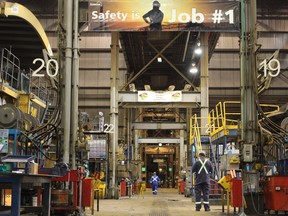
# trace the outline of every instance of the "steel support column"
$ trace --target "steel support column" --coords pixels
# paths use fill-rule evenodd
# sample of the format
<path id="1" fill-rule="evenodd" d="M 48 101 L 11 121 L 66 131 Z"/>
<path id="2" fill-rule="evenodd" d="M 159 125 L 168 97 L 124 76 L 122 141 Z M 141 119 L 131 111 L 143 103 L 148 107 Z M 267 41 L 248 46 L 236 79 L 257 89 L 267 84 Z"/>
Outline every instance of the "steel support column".
<path id="1" fill-rule="evenodd" d="M 76 169 L 76 144 L 78 139 L 77 135 L 78 133 L 77 128 L 78 130 L 78 99 L 79 77 L 79 47 L 78 26 L 78 14 L 79 6 L 78 8 L 79 3 L 78 0 L 74 0 L 73 3 L 74 3 L 73 28 L 73 63 L 72 90 L 72 111 L 71 115 L 72 121 L 71 119 L 72 134 L 71 149 L 72 165 L 72 169 Z M 79 130 L 81 129 L 80 127 Z"/>
<path id="2" fill-rule="evenodd" d="M 186 134 L 186 141 L 187 139 L 186 146 L 186 155 L 185 153 L 186 159 L 186 167 L 189 166 L 193 165 L 191 164 L 191 160 L 189 160 L 187 159 L 192 157 L 191 150 L 192 147 L 190 141 L 190 119 L 192 116 L 192 110 L 191 108 L 187 108 L 186 111 L 186 129 L 187 127 Z"/>
<path id="3" fill-rule="evenodd" d="M 116 183 L 116 164 L 118 148 L 118 77 L 119 55 L 119 32 L 113 32 L 111 38 L 111 77 L 110 104 L 110 122 L 114 127 L 114 133 L 110 133 L 110 149 L 112 149 L 112 181 L 111 185 L 112 193 L 112 198 L 115 198 L 115 192 L 117 184 Z"/>
<path id="4" fill-rule="evenodd" d="M 63 99 L 64 101 L 64 136 L 63 157 L 63 162 L 65 163 L 69 163 L 70 145 L 71 123 L 71 82 L 72 60 L 72 31 L 73 9 L 73 1 L 65 1 L 64 4 L 64 20 L 66 32 L 66 37 L 65 58 L 65 66 L 64 87 L 64 94 L 65 94 Z"/>
<path id="5" fill-rule="evenodd" d="M 131 143 L 131 136 L 132 124 L 131 113 L 131 109 L 129 108 L 130 109 L 126 109 L 126 115 L 127 121 L 126 119 L 127 127 L 126 132 L 127 134 L 126 138 L 127 148 L 127 169 L 130 170 L 130 165 L 131 159 L 130 155 L 131 153 L 130 149 Z"/>
<path id="6" fill-rule="evenodd" d="M 134 160 L 137 161 L 141 160 L 139 145 L 139 134 L 142 133 L 138 130 L 134 130 Z M 138 164 L 137 171 L 139 177 L 141 177 L 141 165 Z"/>
<path id="7" fill-rule="evenodd" d="M 137 130 L 135 130 L 135 140 L 134 144 L 135 142 L 134 151 L 134 160 L 138 160 L 142 159 L 140 158 L 139 145 L 138 139 L 139 137 L 143 137 L 142 134 L 144 132 Z M 136 115 L 139 117 L 135 120 L 138 121 L 139 123 L 143 122 L 143 117 L 142 115 L 143 109 L 141 108 L 137 109 L 135 110 L 137 110 Z"/>
<path id="8" fill-rule="evenodd" d="M 241 50 L 241 121 L 242 125 L 241 130 L 241 137 L 243 144 L 245 144 L 248 150 L 252 145 L 252 151 L 247 154 L 247 150 L 243 150 L 244 145 L 242 145 L 240 149 L 240 153 L 242 156 L 242 162 L 247 163 L 243 167 L 251 167 L 251 164 L 257 162 L 252 158 L 254 157 L 253 148 L 258 142 L 257 138 L 258 116 L 257 118 L 256 100 L 255 102 L 257 91 L 257 77 L 256 54 L 257 35 L 256 26 L 257 8 L 256 1 L 252 0 L 241 0 L 241 44 L 240 42 Z M 253 179 L 249 177 L 250 174 L 254 176 L 257 172 L 253 172 L 253 168 L 251 169 L 249 168 L 249 171 L 244 169 L 242 175 L 244 187 L 243 189 L 243 193 L 248 193 L 250 197 L 249 187 L 246 185 L 255 185 L 259 184 L 258 179 L 253 180 Z M 244 198 L 242 204 L 240 215 L 244 216 Z M 252 205 L 248 203 L 248 209 L 252 208 L 253 209 Z M 248 154 L 248 157 L 244 156 Z M 257 193 L 258 191 L 254 191 Z"/>
<path id="9" fill-rule="evenodd" d="M 241 3 L 244 5 L 242 19 L 241 46 L 241 118 L 242 124 L 241 137 L 245 144 L 256 144 L 257 140 L 256 135 L 258 121 L 257 118 L 257 112 L 255 102 L 255 98 L 257 91 L 257 76 L 256 53 L 257 34 L 256 27 L 256 1 L 250 0 Z"/>
<path id="10" fill-rule="evenodd" d="M 201 33 L 200 38 L 200 40 L 201 46 L 203 50 L 201 58 L 201 70 L 200 68 L 201 76 L 201 85 L 200 89 L 201 99 L 201 136 L 206 135 L 205 133 L 207 129 L 208 122 L 209 106 L 209 80 L 208 63 L 209 59 L 208 58 L 208 33 L 204 32 L 206 33 Z"/>
<path id="11" fill-rule="evenodd" d="M 179 153 L 180 167 L 182 167 L 184 169 L 187 167 L 184 167 L 185 154 L 184 143 L 184 130 L 180 130 L 180 146 L 179 144 L 180 149 Z"/>

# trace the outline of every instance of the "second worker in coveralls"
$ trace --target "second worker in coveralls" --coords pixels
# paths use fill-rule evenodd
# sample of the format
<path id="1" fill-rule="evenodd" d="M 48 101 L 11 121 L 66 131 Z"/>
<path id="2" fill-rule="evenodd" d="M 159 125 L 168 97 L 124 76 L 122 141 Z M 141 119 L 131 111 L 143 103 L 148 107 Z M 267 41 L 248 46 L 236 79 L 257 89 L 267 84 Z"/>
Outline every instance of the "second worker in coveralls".
<path id="1" fill-rule="evenodd" d="M 210 174 L 211 174 L 213 170 L 212 165 L 209 159 L 204 156 L 206 156 L 205 152 L 200 152 L 199 154 L 199 158 L 195 163 L 192 168 L 192 173 L 196 174 L 195 175 L 195 185 L 194 183 L 196 202 L 195 201 L 196 207 L 196 211 L 200 211 L 202 205 L 201 204 L 201 193 L 203 193 L 203 202 L 205 211 L 210 211 L 209 199 L 210 181 Z"/>
<path id="2" fill-rule="evenodd" d="M 158 189 L 158 185 L 160 181 L 160 179 L 156 174 L 156 172 L 154 172 L 152 178 L 151 176 L 150 182 L 152 185 L 152 191 L 153 195 L 157 195 Z"/>

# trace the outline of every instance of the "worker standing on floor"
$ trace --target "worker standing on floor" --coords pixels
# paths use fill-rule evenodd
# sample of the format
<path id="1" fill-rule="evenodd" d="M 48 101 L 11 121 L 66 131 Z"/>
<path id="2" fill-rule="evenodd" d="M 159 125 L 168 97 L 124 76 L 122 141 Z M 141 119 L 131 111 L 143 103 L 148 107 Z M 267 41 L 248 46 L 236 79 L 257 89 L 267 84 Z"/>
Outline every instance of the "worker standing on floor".
<path id="1" fill-rule="evenodd" d="M 153 195 L 157 195 L 158 191 L 158 185 L 160 181 L 160 179 L 156 174 L 156 172 L 154 172 L 152 178 L 151 176 L 150 182 L 152 185 L 152 191 Z"/>
<path id="2" fill-rule="evenodd" d="M 203 202 L 205 211 L 210 211 L 209 199 L 210 181 L 210 174 L 211 176 L 213 170 L 212 165 L 212 164 L 208 158 L 206 158 L 206 156 L 205 152 L 200 152 L 199 154 L 199 158 L 195 163 L 192 168 L 192 173 L 194 173 L 195 177 L 195 184 L 194 184 L 196 200 L 195 205 L 196 203 L 196 211 L 200 211 L 202 205 L 201 204 L 201 194 L 203 194 Z"/>

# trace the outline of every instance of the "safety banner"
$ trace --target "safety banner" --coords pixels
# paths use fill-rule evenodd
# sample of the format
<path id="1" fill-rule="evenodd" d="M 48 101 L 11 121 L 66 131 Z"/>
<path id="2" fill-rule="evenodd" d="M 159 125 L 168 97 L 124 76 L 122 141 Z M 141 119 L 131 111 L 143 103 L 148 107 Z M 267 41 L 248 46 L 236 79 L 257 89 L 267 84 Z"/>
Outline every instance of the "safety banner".
<path id="1" fill-rule="evenodd" d="M 89 20 L 88 27 L 90 31 L 198 31 L 237 32 L 240 28 L 240 4 L 239 0 L 185 0 L 161 0 L 155 1 L 151 0 L 147 1 L 131 0 L 106 0 L 100 1 L 90 0 L 89 5 Z"/>
<path id="2" fill-rule="evenodd" d="M 138 102 L 181 102 L 182 100 L 182 92 L 180 91 L 166 91 L 162 92 L 154 91 L 138 91 Z"/>

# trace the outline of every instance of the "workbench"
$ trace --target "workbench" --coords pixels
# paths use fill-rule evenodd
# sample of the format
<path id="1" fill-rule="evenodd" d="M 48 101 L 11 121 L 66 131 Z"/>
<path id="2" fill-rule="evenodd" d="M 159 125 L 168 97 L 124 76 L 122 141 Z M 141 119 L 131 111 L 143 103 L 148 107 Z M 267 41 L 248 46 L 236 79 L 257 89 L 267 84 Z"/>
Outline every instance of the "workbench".
<path id="1" fill-rule="evenodd" d="M 2 189 L 12 189 L 12 203 L 11 207 L 7 211 L 7 206 L 2 206 L 2 198 L 0 195 L 0 216 L 20 216 L 20 208 L 29 210 L 29 212 L 35 212 L 42 213 L 43 216 L 50 216 L 51 186 L 51 179 L 55 175 L 32 174 L 4 173 L 0 173 L 0 193 Z M 23 184 L 31 184 L 35 187 L 39 187 L 42 192 L 42 202 L 38 195 L 38 200 L 39 206 L 20 206 L 21 196 L 21 189 Z"/>

